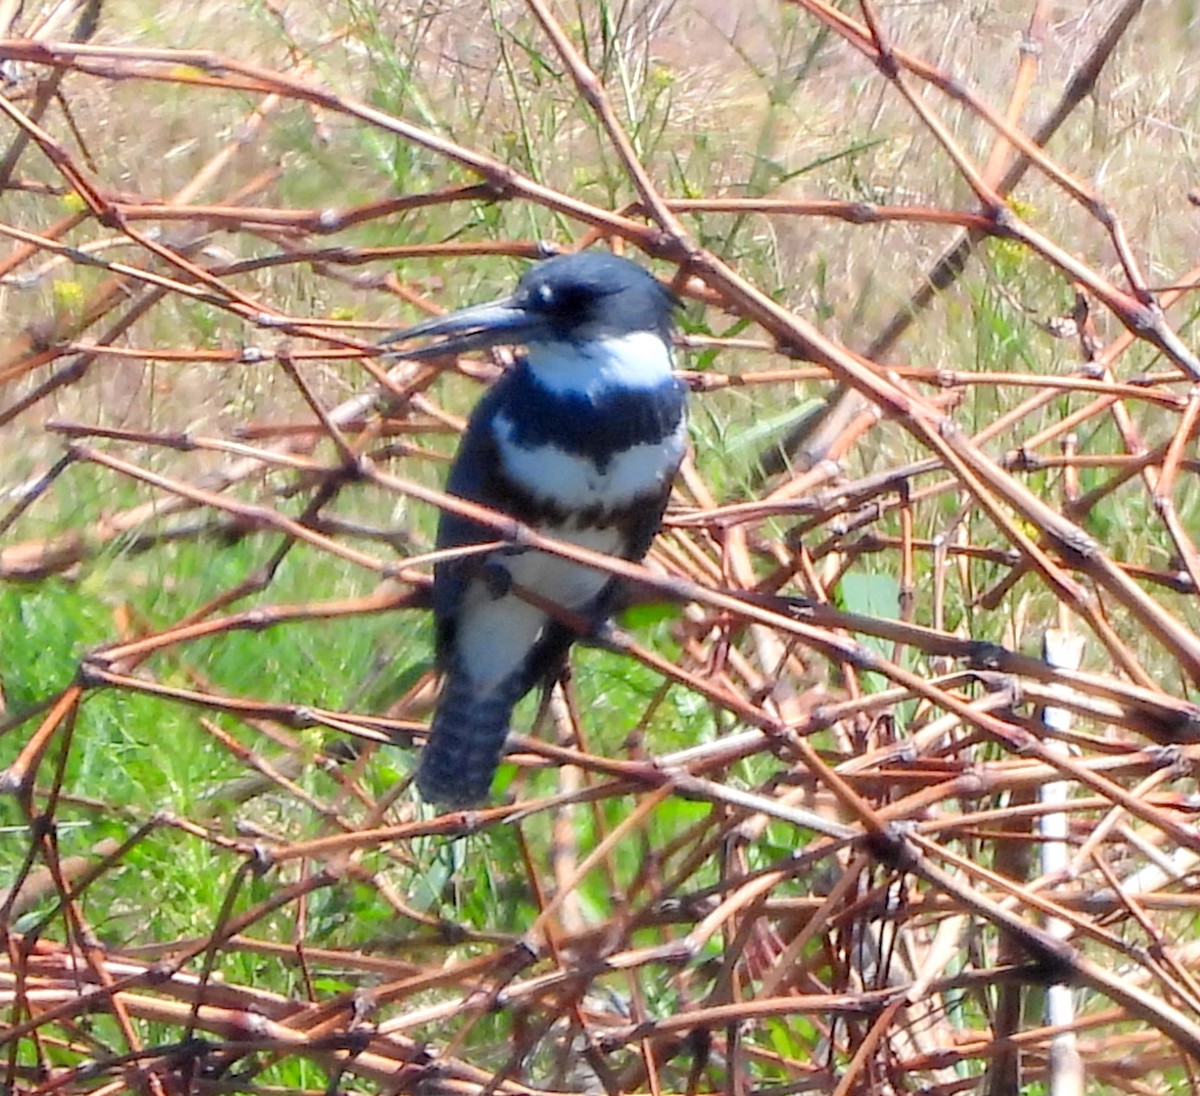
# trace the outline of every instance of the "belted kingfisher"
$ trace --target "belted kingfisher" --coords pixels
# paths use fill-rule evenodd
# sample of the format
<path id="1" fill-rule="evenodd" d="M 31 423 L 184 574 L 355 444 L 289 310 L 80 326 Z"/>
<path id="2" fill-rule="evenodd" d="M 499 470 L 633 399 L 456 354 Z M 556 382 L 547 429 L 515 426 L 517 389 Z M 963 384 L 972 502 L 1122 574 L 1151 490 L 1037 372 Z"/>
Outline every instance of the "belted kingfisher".
<path id="1" fill-rule="evenodd" d="M 561 255 L 527 270 L 511 296 L 426 322 L 388 336 L 387 342 L 446 336 L 403 356 L 422 359 L 502 344 L 525 347 L 514 363 L 482 398 L 469 419 L 447 482 L 447 492 L 508 514 L 550 536 L 628 560 L 641 561 L 658 530 L 673 480 L 686 449 L 686 389 L 672 374 L 671 334 L 677 298 L 644 268 L 606 252 Z M 425 800 L 459 808 L 485 801 L 502 752 L 513 707 L 536 685 L 553 681 L 578 633 L 545 609 L 546 603 L 559 606 L 597 632 L 611 612 L 615 581 L 605 573 L 540 551 L 507 547 L 435 566 L 433 588 L 437 663 L 445 682 L 415 779 Z M 439 549 L 494 541 L 495 531 L 443 511 L 436 540 Z"/>

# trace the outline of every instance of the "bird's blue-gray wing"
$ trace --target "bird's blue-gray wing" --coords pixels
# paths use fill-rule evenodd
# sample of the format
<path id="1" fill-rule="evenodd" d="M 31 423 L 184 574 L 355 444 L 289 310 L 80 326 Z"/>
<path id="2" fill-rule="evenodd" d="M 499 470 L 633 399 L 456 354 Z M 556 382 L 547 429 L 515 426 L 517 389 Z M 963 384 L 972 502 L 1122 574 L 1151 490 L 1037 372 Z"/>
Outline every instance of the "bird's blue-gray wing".
<path id="1" fill-rule="evenodd" d="M 505 397 L 506 378 L 502 378 L 482 399 L 472 415 L 462 439 L 446 485 L 446 493 L 483 505 L 496 507 L 505 496 L 499 477 L 499 451 L 489 423 Z M 455 619 L 468 583 L 484 561 L 479 555 L 473 555 L 435 565 L 432 597 L 437 633 L 436 653 L 439 665 L 444 668 L 454 643 Z M 498 539 L 495 531 L 454 513 L 443 511 L 440 517 L 436 541 L 438 550 L 484 543 Z"/>

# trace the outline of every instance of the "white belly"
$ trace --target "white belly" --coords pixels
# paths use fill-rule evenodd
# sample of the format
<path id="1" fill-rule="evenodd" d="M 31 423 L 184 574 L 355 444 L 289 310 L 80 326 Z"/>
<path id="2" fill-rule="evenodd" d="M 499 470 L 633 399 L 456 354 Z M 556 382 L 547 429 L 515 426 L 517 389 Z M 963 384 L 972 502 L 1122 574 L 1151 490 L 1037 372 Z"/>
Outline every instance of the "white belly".
<path id="1" fill-rule="evenodd" d="M 686 426 L 682 421 L 672 435 L 660 442 L 637 445 L 613 455 L 602 471 L 589 457 L 566 452 L 553 445 L 522 448 L 512 440 L 513 424 L 505 415 L 498 415 L 494 427 L 505 474 L 540 502 L 551 503 L 567 511 L 599 508 L 602 512 L 626 508 L 639 498 L 656 498 L 673 475 L 686 446 Z"/>
<path id="2" fill-rule="evenodd" d="M 537 642 L 552 618 L 513 592 L 497 597 L 484 579 L 474 579 L 465 592 L 457 614 L 456 645 L 461 663 L 482 695 L 487 693 L 517 670 L 532 646 Z M 609 574 L 542 552 L 528 550 L 510 555 L 497 553 L 490 557 L 491 563 L 508 571 L 513 582 L 571 611 L 586 610 L 610 581 Z M 615 528 L 577 530 L 559 527 L 542 529 L 546 534 L 592 550 L 611 555 L 618 554 L 622 546 L 622 534 Z"/>

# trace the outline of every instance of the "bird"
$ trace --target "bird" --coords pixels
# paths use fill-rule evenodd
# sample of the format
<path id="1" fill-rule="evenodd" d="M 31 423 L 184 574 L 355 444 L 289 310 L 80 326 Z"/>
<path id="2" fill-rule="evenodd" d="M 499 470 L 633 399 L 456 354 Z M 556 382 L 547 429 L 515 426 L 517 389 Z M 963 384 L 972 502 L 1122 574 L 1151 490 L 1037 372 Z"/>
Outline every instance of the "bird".
<path id="1" fill-rule="evenodd" d="M 385 343 L 436 340 L 391 355 L 420 360 L 505 344 L 521 350 L 472 411 L 446 481 L 446 493 L 509 515 L 545 535 L 625 560 L 642 561 L 656 534 L 688 443 L 686 386 L 675 377 L 671 338 L 679 298 L 640 264 L 602 250 L 557 255 L 528 267 L 511 295 L 391 333 Z M 562 673 L 571 644 L 583 633 L 604 635 L 618 586 L 612 575 L 532 548 L 508 545 L 435 563 L 432 587 L 436 667 L 444 682 L 414 777 L 422 799 L 451 809 L 485 803 L 506 742 L 513 708 L 536 685 L 549 686 Z M 496 531 L 443 509 L 435 538 L 438 550 L 495 542 Z"/>

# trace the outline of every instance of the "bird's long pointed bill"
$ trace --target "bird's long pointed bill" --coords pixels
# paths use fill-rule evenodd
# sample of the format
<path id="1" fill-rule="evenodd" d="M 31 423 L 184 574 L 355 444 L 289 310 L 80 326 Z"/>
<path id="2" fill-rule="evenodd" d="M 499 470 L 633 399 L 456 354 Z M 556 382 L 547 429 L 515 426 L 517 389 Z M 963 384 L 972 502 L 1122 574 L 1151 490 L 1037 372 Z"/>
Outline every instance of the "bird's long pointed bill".
<path id="1" fill-rule="evenodd" d="M 394 356 L 420 360 L 504 344 L 521 344 L 529 342 L 542 330 L 544 321 L 538 316 L 516 305 L 511 297 L 486 304 L 474 306 L 391 333 L 381 340 L 381 345 L 390 345 L 415 339 L 434 339 L 439 340 L 411 349 L 390 351 Z"/>

